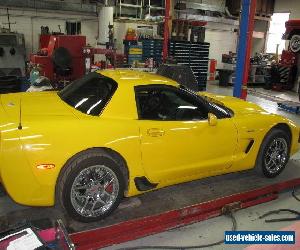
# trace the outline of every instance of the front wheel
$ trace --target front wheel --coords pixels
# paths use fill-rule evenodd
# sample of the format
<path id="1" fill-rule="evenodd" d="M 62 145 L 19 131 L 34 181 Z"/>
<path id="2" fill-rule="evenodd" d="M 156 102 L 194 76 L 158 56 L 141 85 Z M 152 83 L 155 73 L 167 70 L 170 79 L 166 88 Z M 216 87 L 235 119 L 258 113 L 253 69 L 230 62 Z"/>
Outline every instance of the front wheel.
<path id="1" fill-rule="evenodd" d="M 278 129 L 272 129 L 267 135 L 262 144 L 257 158 L 256 166 L 256 170 L 259 174 L 269 178 L 275 177 L 281 173 L 287 164 L 289 159 L 290 145 L 290 138 L 287 133 L 282 130 Z"/>
<path id="2" fill-rule="evenodd" d="M 107 154 L 95 151 L 96 152 L 88 152 L 80 156 L 71 162 L 63 173 L 58 183 L 60 192 L 58 193 L 60 205 L 66 210 L 69 216 L 76 220 L 83 222 L 91 222 L 99 220 L 107 216 L 117 208 L 123 196 L 125 187 L 125 181 L 119 166 L 116 161 Z"/>

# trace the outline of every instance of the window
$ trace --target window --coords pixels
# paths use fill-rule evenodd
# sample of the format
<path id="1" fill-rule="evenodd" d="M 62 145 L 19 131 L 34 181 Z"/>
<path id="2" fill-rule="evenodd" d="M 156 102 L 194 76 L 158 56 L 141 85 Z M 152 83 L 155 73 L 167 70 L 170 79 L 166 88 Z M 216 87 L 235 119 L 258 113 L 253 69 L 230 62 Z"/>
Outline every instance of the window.
<path id="1" fill-rule="evenodd" d="M 149 86 L 139 86 L 135 88 L 137 105 L 139 119 L 148 120 L 155 120 L 178 121 L 203 120 L 208 118 L 208 110 L 206 106 L 199 99 L 185 91 L 174 87 L 162 85 L 155 85 Z"/>
<path id="2" fill-rule="evenodd" d="M 81 34 L 81 22 L 68 22 L 67 20 L 66 25 L 66 31 L 67 35 L 77 35 Z"/>
<path id="3" fill-rule="evenodd" d="M 285 22 L 289 20 L 289 17 L 290 13 L 275 13 L 272 15 L 272 19 L 270 23 L 270 27 L 268 32 L 267 45 L 267 53 L 276 53 L 276 46 L 279 44 L 278 52 L 281 54 L 282 50 L 285 49 L 285 40 L 282 40 L 282 36 L 285 31 Z"/>
<path id="4" fill-rule="evenodd" d="M 86 114 L 95 116 L 100 114 L 103 109 L 111 98 L 117 88 L 117 83 L 111 79 L 103 76 L 97 73 L 90 73 L 82 78 L 73 82 L 63 89 L 58 94 L 62 100 L 71 106 L 80 111 Z"/>

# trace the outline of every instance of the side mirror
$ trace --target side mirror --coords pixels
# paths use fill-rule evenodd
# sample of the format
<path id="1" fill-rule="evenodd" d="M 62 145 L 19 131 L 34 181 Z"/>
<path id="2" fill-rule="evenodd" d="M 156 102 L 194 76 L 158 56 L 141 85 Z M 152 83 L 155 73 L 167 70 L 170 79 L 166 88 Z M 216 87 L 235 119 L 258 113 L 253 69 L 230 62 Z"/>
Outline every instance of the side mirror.
<path id="1" fill-rule="evenodd" d="M 217 116 L 211 113 L 208 113 L 208 122 L 210 126 L 216 126 L 218 122 L 218 118 L 216 117 Z"/>

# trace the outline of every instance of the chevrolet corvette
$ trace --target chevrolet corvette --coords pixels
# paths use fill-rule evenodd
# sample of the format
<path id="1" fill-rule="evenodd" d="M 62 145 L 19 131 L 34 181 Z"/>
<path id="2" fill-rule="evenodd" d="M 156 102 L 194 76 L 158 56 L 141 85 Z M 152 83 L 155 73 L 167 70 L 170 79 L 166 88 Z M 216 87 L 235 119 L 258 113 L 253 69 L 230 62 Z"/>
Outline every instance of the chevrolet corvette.
<path id="1" fill-rule="evenodd" d="M 70 217 L 83 222 L 96 221 L 107 216 L 117 208 L 122 198 L 133 196 L 164 187 L 194 180 L 253 168 L 258 174 L 270 178 L 277 176 L 283 171 L 291 155 L 297 152 L 299 139 L 299 127 L 293 122 L 281 116 L 269 113 L 255 104 L 232 97 L 215 95 L 204 92 L 194 92 L 170 79 L 154 74 L 137 72 L 130 70 L 105 70 L 88 74 L 81 79 L 75 81 L 60 91 L 6 94 L 1 96 L 0 119 L 1 142 L 0 153 L 0 181 L 12 199 L 18 203 L 31 206 L 48 206 L 59 205 Z"/>

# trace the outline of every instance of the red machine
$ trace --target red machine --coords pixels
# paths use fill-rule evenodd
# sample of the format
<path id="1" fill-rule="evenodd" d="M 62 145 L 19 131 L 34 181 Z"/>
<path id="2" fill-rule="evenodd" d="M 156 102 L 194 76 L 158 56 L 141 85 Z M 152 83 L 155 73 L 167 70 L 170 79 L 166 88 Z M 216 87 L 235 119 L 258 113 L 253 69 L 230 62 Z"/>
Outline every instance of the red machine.
<path id="1" fill-rule="evenodd" d="M 289 90 L 293 88 L 295 84 L 297 75 L 297 71 L 299 70 L 297 66 L 299 58 L 300 46 L 300 20 L 288 20 L 285 24 L 286 29 L 284 35 L 283 33 L 282 39 L 289 40 L 288 50 L 283 50 L 281 56 L 279 63 L 277 65 L 273 65 L 271 69 L 272 88 L 275 90 Z"/>
<path id="2" fill-rule="evenodd" d="M 278 62 L 282 65 L 289 66 L 293 66 L 297 64 L 297 58 L 296 54 L 291 51 L 287 50 L 283 50 L 282 53 L 280 60 L 280 62 Z"/>
<path id="3" fill-rule="evenodd" d="M 296 53 L 300 51 L 300 20 L 288 20 L 285 24 L 286 30 L 282 38 L 285 40 L 290 40 L 289 47 L 289 48 L 292 52 Z"/>
<path id="4" fill-rule="evenodd" d="M 86 45 L 86 37 L 77 35 L 40 35 L 40 51 L 36 54 L 31 54 L 30 59 L 31 63 L 41 65 L 41 74 L 50 79 L 51 82 L 54 83 L 64 80 L 70 81 L 79 78 L 83 76 L 85 72 L 85 57 L 83 53 L 83 49 Z"/>

